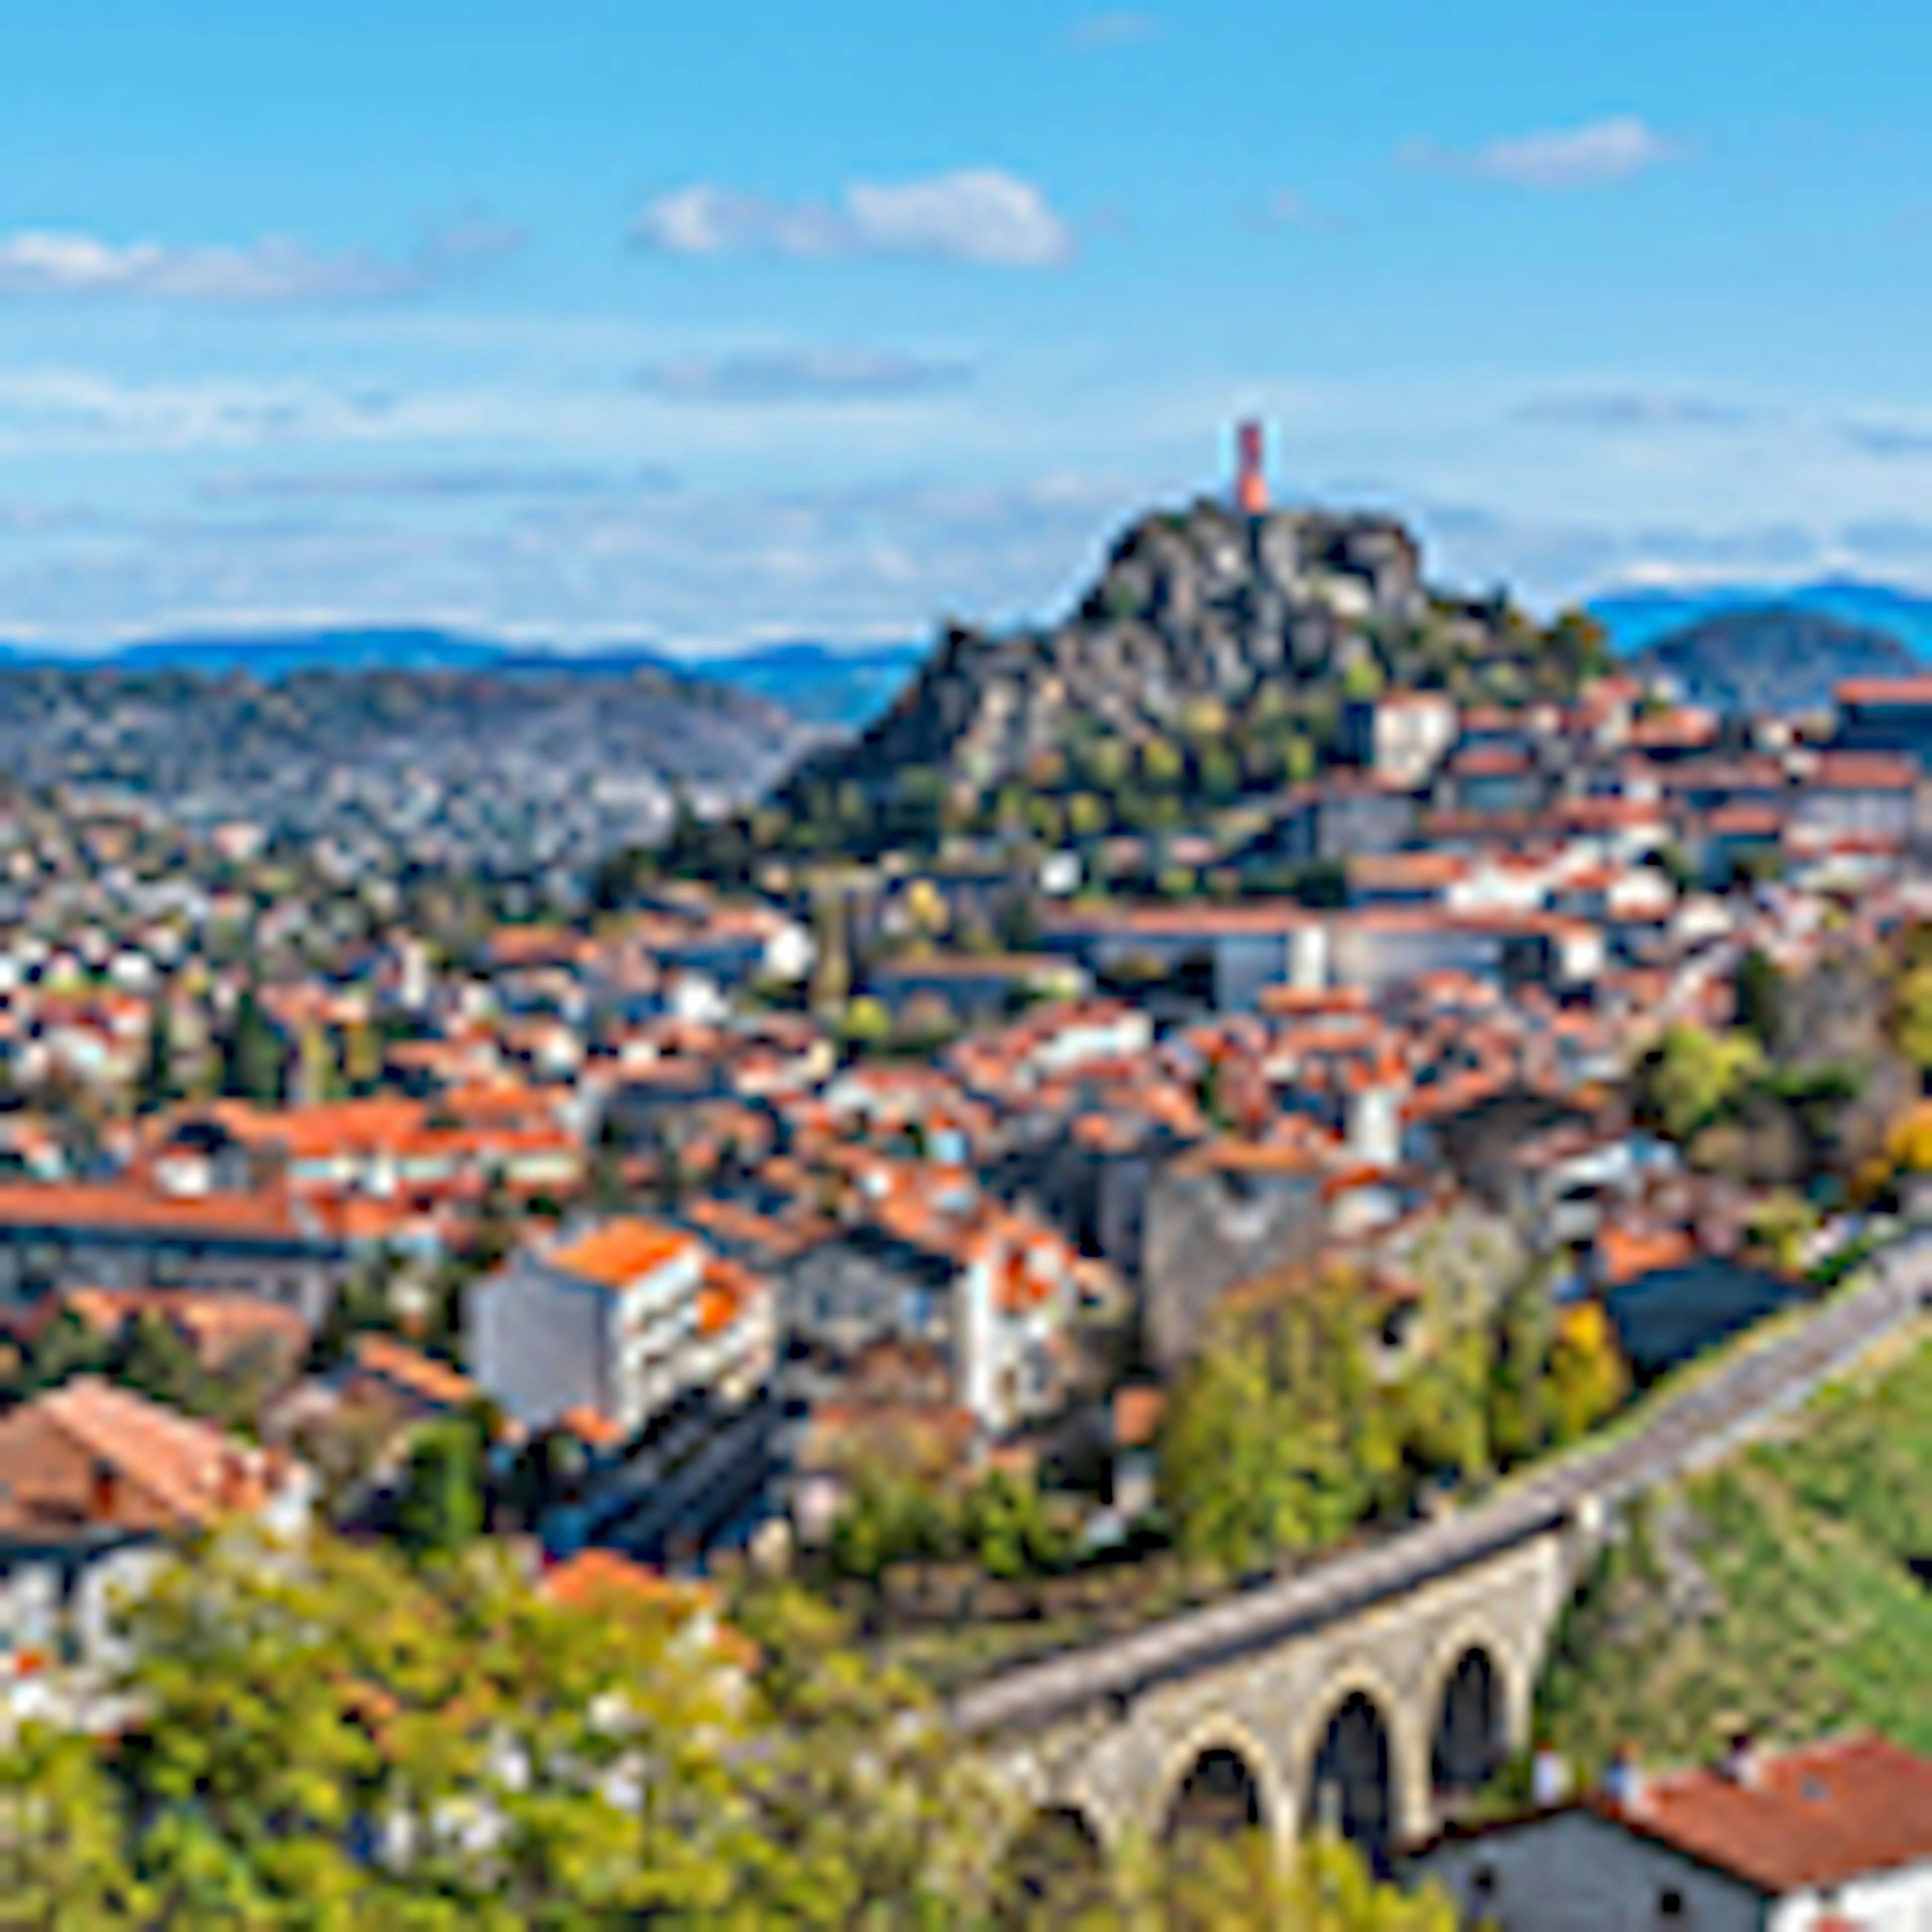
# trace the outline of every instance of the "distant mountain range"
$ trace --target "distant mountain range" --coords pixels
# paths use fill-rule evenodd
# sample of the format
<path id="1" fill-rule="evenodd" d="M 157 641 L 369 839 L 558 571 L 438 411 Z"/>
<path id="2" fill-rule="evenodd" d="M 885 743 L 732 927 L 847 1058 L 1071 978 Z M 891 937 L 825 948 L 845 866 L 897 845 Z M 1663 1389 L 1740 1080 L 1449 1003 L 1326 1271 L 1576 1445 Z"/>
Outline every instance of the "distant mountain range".
<path id="1" fill-rule="evenodd" d="M 1826 710 L 1837 686 L 1849 678 L 1909 676 L 1920 668 L 1914 652 L 1890 632 L 1846 622 L 1819 611 L 1782 605 L 1721 611 L 1658 638 L 1628 661 L 1647 676 L 1663 676 L 1690 701 L 1734 714 L 1796 713 Z"/>
<path id="2" fill-rule="evenodd" d="M 1590 601 L 1588 608 L 1608 628 L 1618 653 L 1634 656 L 1671 634 L 1726 612 L 1779 609 L 1816 614 L 1857 628 L 1886 633 L 1906 646 L 1916 657 L 1932 660 L 1932 598 L 1885 585 L 1848 579 L 1835 579 L 1791 586 L 1742 584 L 1688 590 L 1642 590 L 1606 593 Z"/>
<path id="3" fill-rule="evenodd" d="M 928 653 L 916 643 L 843 647 L 815 641 L 782 642 L 703 656 L 686 656 L 640 640 L 579 650 L 508 642 L 430 627 L 398 626 L 165 636 L 104 649 L 0 644 L 0 668 L 99 667 L 134 673 L 173 673 L 217 677 L 244 674 L 268 683 L 305 672 L 384 670 L 594 678 L 631 677 L 642 671 L 691 682 L 718 684 L 778 706 L 806 724 L 855 731 L 880 715 L 920 670 Z M 1746 704 L 1745 693 L 1763 684 L 1779 706 L 1811 703 L 1840 677 L 1932 662 L 1932 597 L 1855 580 L 1830 580 L 1791 587 L 1743 584 L 1687 590 L 1642 590 L 1608 592 L 1589 602 L 1619 656 L 1634 659 L 1713 619 L 1748 618 L 1670 652 L 1688 690 L 1717 704 Z M 1746 652 L 1790 663 L 1766 681 L 1741 661 Z M 1836 631 L 1788 630 L 1796 614 L 1833 620 Z M 1822 652 L 1814 676 L 1802 676 L 1798 658 L 1805 650 Z"/>
<path id="4" fill-rule="evenodd" d="M 844 650 L 808 642 L 783 644 L 700 659 L 666 660 L 685 672 L 712 679 L 766 698 L 808 723 L 838 728 L 860 728 L 887 706 L 924 660 L 924 648 L 915 644 L 875 646 Z"/>
<path id="5" fill-rule="evenodd" d="M 1608 629 L 1615 649 L 1636 669 L 1667 675 L 1690 700 L 1729 712 L 1801 712 L 1824 708 L 1838 684 L 1850 677 L 1910 675 L 1932 659 L 1932 598 L 1881 584 L 1840 578 L 1792 586 L 1723 586 L 1685 591 L 1646 590 L 1608 594 L 1592 601 L 1588 609 Z"/>
<path id="6" fill-rule="evenodd" d="M 104 668 L 128 672 L 222 677 L 243 674 L 267 683 L 308 672 L 395 670 L 559 677 L 632 677 L 643 671 L 688 682 L 718 684 L 772 703 L 808 724 L 855 729 L 886 704 L 922 656 L 916 646 L 880 646 L 842 650 L 814 643 L 788 643 L 698 658 L 682 657 L 646 644 L 616 644 L 581 651 L 512 644 L 428 628 L 376 627 L 245 634 L 164 637 L 99 650 L 0 644 L 0 668 Z"/>

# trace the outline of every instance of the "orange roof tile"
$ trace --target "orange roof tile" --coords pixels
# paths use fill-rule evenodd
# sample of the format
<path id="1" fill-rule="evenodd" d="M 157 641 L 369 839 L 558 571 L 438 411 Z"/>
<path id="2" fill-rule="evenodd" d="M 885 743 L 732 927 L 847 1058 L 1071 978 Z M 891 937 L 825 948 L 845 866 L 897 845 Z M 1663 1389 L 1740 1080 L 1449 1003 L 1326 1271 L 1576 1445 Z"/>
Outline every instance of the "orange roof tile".
<path id="1" fill-rule="evenodd" d="M 0 1422 L 0 1528 L 40 1537 L 105 1524 L 135 1533 L 203 1527 L 226 1514 L 258 1510 L 270 1498 L 274 1465 L 211 1426 L 94 1377 L 83 1376 L 23 1406 Z"/>
<path id="2" fill-rule="evenodd" d="M 477 1385 L 460 1371 L 389 1336 L 371 1333 L 358 1336 L 351 1352 L 356 1370 L 374 1377 L 405 1394 L 440 1407 L 462 1408 L 479 1399 Z"/>
<path id="3" fill-rule="evenodd" d="M 1165 1412 L 1166 1391 L 1151 1386 L 1127 1386 L 1115 1390 L 1112 1402 L 1113 1439 L 1117 1448 L 1144 1448 L 1154 1442 Z"/>
<path id="4" fill-rule="evenodd" d="M 1834 1889 L 1856 1879 L 1932 1859 L 1932 1760 L 1886 1740 L 1868 1736 L 1766 1756 L 1748 1782 L 1710 1768 L 1647 1780 L 1642 1804 L 1630 1812 L 1600 1796 L 1589 1801 L 1593 1808 L 1772 1895 Z"/>
<path id="5" fill-rule="evenodd" d="M 542 1586 L 543 1594 L 554 1601 L 576 1608 L 614 1596 L 688 1610 L 702 1598 L 703 1592 L 692 1585 L 677 1582 L 610 1550 L 592 1546 L 582 1550 L 545 1573 Z"/>
<path id="6" fill-rule="evenodd" d="M 1606 1281 L 1617 1286 L 1656 1271 L 1683 1266 L 1695 1258 L 1697 1251 L 1694 1238 L 1684 1229 L 1630 1229 L 1606 1226 L 1598 1238 L 1597 1249 Z"/>
<path id="7" fill-rule="evenodd" d="M 303 1236 L 284 1196 L 267 1194 L 172 1197 L 122 1182 L 56 1183 L 0 1183 L 0 1226 L 94 1226 L 235 1239 L 293 1240 Z"/>
<path id="8" fill-rule="evenodd" d="M 628 1438 L 622 1425 L 598 1408 L 580 1404 L 563 1412 L 558 1419 L 560 1426 L 590 1448 L 602 1450 L 616 1448 Z"/>
<path id="9" fill-rule="evenodd" d="M 694 1246 L 694 1238 L 684 1231 L 640 1217 L 626 1216 L 608 1222 L 567 1246 L 553 1251 L 548 1258 L 551 1266 L 610 1289 L 620 1289 Z"/>
<path id="10" fill-rule="evenodd" d="M 1873 677 L 1845 680 L 1834 687 L 1834 699 L 1840 706 L 1872 707 L 1888 706 L 1920 706 L 1932 705 L 1932 676 L 1921 675 L 1892 678 Z"/>

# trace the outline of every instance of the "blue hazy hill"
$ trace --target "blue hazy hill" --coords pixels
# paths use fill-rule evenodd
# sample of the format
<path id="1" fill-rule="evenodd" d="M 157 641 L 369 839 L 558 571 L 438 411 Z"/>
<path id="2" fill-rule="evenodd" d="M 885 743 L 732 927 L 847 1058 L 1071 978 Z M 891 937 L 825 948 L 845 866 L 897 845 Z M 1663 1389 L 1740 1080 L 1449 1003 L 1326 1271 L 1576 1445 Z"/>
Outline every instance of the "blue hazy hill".
<path id="1" fill-rule="evenodd" d="M 1890 631 L 1846 622 L 1818 610 L 1778 605 L 1724 609 L 1657 638 L 1625 661 L 1646 677 L 1664 676 L 1689 700 L 1732 715 L 1795 714 L 1823 711 L 1832 706 L 1837 687 L 1849 680 L 1906 676 L 1918 671 L 1920 661 L 1910 648 Z"/>
<path id="2" fill-rule="evenodd" d="M 686 662 L 685 668 L 768 698 L 808 722 L 842 728 L 860 726 L 886 707 L 923 659 L 926 652 L 918 645 L 885 645 L 844 650 L 800 641 Z"/>
<path id="3" fill-rule="evenodd" d="M 775 704 L 804 721 L 833 728 L 856 728 L 886 706 L 923 656 L 918 646 L 867 646 L 847 650 L 817 643 L 789 643 L 703 656 L 686 656 L 640 643 L 576 650 L 508 643 L 425 627 L 376 627 L 270 633 L 172 636 L 142 640 L 103 650 L 0 645 L 0 668 L 46 667 L 220 677 L 242 674 L 268 682 L 306 673 L 387 670 L 572 677 L 632 676 L 644 672 L 694 683 L 717 684 Z"/>
<path id="4" fill-rule="evenodd" d="M 1846 578 L 1788 586 L 1744 584 L 1704 587 L 1692 590 L 1644 590 L 1609 592 L 1591 600 L 1588 608 L 1606 626 L 1618 653 L 1634 656 L 1672 634 L 1714 616 L 1743 609 L 1785 608 L 1825 616 L 1857 628 L 1886 634 L 1905 645 L 1918 658 L 1932 660 L 1932 598 L 1876 583 Z"/>

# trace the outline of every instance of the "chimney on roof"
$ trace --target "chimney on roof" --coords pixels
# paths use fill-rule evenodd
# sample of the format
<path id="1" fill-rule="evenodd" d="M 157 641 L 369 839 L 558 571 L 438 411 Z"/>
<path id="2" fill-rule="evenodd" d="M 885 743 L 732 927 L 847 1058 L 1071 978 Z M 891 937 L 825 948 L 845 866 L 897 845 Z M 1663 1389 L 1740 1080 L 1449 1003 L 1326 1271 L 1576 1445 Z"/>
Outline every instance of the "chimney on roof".
<path id="1" fill-rule="evenodd" d="M 119 1474 L 112 1461 L 104 1456 L 96 1456 L 90 1469 L 88 1508 L 88 1520 L 96 1522 L 108 1522 L 116 1520 L 120 1492 Z"/>
<path id="2" fill-rule="evenodd" d="M 1604 1796 L 1619 1810 L 1632 1816 L 1641 1816 L 1647 1808 L 1648 1796 L 1646 1779 L 1638 1757 L 1632 1745 L 1625 1744 L 1618 1746 L 1606 1769 L 1603 1784 Z"/>
<path id="3" fill-rule="evenodd" d="M 225 1447 L 220 1453 L 216 1474 L 216 1498 L 218 1506 L 225 1514 L 237 1513 L 247 1508 L 254 1471 L 244 1452 Z"/>
<path id="4" fill-rule="evenodd" d="M 1748 1729 L 1741 1729 L 1732 1737 L 1722 1764 L 1723 1774 L 1730 1781 L 1744 1790 L 1755 1790 L 1761 1784 L 1762 1774 L 1762 1757 L 1754 1737 Z"/>
<path id="5" fill-rule="evenodd" d="M 1400 1166 L 1401 1153 L 1401 1096 L 1400 1088 L 1377 1070 L 1366 1084 L 1352 1090 L 1348 1099 L 1346 1130 L 1349 1155 L 1363 1165 L 1383 1170 Z"/>

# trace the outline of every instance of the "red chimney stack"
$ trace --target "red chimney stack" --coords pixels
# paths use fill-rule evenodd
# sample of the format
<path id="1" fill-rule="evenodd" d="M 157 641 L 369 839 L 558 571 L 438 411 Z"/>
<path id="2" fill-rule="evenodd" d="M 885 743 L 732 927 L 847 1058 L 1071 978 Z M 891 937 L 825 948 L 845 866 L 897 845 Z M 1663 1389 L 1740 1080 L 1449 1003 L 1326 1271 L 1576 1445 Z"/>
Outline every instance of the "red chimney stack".
<path id="1" fill-rule="evenodd" d="M 94 1460 L 89 1474 L 88 1512 L 90 1520 L 98 1523 L 111 1522 L 116 1519 L 121 1498 L 119 1473 L 111 1460 L 98 1456 Z"/>
<path id="2" fill-rule="evenodd" d="M 1240 424 L 1238 431 L 1237 506 L 1244 514 L 1256 517 L 1265 514 L 1269 506 L 1265 472 L 1265 451 L 1263 427 L 1258 421 L 1249 420 Z"/>

